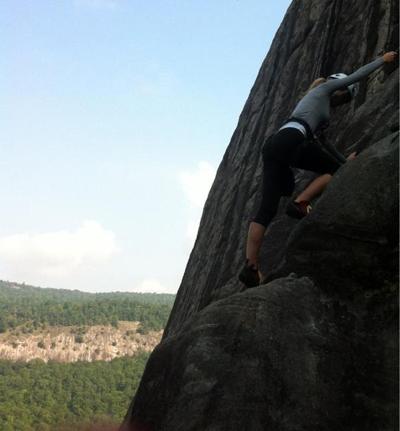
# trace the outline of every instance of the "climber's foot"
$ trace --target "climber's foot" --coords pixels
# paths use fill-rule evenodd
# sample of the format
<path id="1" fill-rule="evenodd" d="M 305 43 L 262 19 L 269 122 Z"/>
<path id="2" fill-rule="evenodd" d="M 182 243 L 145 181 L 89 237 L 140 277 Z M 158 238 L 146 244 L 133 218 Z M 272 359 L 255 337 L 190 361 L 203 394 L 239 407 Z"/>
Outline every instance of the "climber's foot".
<path id="1" fill-rule="evenodd" d="M 240 273 L 238 277 L 240 281 L 246 285 L 249 288 L 258 286 L 260 283 L 260 279 L 261 279 L 259 270 L 257 269 L 255 265 L 250 265 L 247 259 L 246 262 Z"/>
<path id="2" fill-rule="evenodd" d="M 299 201 L 301 202 L 290 201 L 287 206 L 286 209 L 286 214 L 291 217 L 298 219 L 301 219 L 306 216 L 311 212 L 312 208 L 309 202 L 307 201 Z"/>

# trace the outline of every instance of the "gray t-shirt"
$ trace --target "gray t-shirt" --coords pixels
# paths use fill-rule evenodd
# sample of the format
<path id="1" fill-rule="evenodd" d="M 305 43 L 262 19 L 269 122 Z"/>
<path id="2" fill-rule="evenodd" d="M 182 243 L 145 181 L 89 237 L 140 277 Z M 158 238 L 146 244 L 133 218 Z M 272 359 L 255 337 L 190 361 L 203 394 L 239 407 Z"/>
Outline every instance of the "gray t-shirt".
<path id="1" fill-rule="evenodd" d="M 364 78 L 384 64 L 383 57 L 380 57 L 370 63 L 363 66 L 347 77 L 339 79 L 331 79 L 313 89 L 302 98 L 295 108 L 290 117 L 294 117 L 303 120 L 309 125 L 312 132 L 314 133 L 325 124 L 329 122 L 330 114 L 330 97 L 335 91 L 344 89 L 351 84 L 359 81 Z M 339 161 L 345 163 L 346 159 L 334 146 L 326 142 L 324 145 L 325 149 Z M 287 123 L 282 127 L 288 127 Z"/>
<path id="2" fill-rule="evenodd" d="M 337 90 L 345 89 L 348 86 L 364 78 L 384 64 L 383 57 L 380 57 L 368 64 L 363 66 L 347 77 L 340 79 L 331 79 L 313 89 L 305 96 L 301 99 L 292 113 L 290 117 L 295 117 L 304 120 L 310 127 L 312 132 L 317 131 L 323 124 L 328 122 L 330 117 L 330 96 Z"/>

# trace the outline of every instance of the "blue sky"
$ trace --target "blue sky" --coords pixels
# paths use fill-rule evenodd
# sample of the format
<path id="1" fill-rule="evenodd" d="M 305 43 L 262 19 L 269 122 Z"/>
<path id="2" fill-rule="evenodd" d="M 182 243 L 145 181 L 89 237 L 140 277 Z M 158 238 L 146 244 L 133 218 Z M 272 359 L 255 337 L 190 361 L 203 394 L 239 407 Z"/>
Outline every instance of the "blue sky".
<path id="1" fill-rule="evenodd" d="M 235 128 L 241 111 L 274 35 L 290 1 L 267 2 L 256 0 L 181 1 L 91 0 L 5 0 L 0 3 L 0 115 L 1 145 L 0 174 L 2 210 L 0 214 L 0 278 L 44 286 L 92 291 L 177 291 L 194 239 L 203 204 L 219 163 Z"/>

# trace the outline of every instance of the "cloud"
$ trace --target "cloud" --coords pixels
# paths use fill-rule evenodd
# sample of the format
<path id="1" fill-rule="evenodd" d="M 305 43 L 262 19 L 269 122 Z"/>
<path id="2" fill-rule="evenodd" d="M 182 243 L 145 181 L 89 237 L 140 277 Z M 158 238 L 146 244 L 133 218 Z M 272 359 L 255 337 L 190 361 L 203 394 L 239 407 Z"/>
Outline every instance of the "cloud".
<path id="1" fill-rule="evenodd" d="M 166 287 L 162 285 L 160 281 L 156 279 L 144 279 L 134 290 L 135 292 L 148 293 L 171 293 L 171 290 Z"/>
<path id="2" fill-rule="evenodd" d="M 36 279 L 40 276 L 47 277 L 64 277 L 86 266 L 91 267 L 101 264 L 108 260 L 119 251 L 114 233 L 105 229 L 97 221 L 85 221 L 79 228 L 72 232 L 64 230 L 54 232 L 33 234 L 25 233 L 0 237 L 0 259 L 4 270 L 16 279 L 26 278 L 27 280 L 31 278 Z"/>
<path id="3" fill-rule="evenodd" d="M 208 162 L 202 161 L 197 164 L 196 169 L 189 171 L 184 171 L 179 173 L 179 179 L 182 189 L 190 207 L 191 216 L 186 225 L 186 244 L 184 248 L 191 249 L 197 236 L 199 226 L 201 217 L 201 212 L 203 208 L 216 174 L 216 169 Z"/>
<path id="4" fill-rule="evenodd" d="M 216 174 L 215 168 L 209 163 L 205 161 L 200 161 L 194 171 L 184 171 L 179 174 L 179 179 L 184 192 L 189 202 L 196 208 L 203 208 L 206 199 Z"/>

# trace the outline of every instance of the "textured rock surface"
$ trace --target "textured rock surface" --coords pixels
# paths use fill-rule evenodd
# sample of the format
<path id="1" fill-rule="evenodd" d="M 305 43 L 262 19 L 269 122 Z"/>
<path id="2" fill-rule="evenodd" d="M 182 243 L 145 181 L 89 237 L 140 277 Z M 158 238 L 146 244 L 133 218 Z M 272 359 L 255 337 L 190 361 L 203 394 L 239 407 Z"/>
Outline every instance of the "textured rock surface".
<path id="1" fill-rule="evenodd" d="M 269 284 L 243 292 L 236 276 L 243 261 L 248 221 L 257 206 L 261 170 L 260 149 L 264 139 L 282 123 L 313 79 L 338 71 L 350 72 L 374 58 L 382 50 L 397 48 L 398 22 L 397 2 L 385 0 L 345 2 L 341 0 L 295 0 L 290 7 L 263 64 L 222 162 L 205 206 L 199 232 L 162 342 L 151 356 L 139 389 L 127 415 L 124 429 L 134 429 L 133 424 L 144 424 L 151 430 L 219 431 L 250 430 L 308 430 L 395 430 L 397 425 L 397 306 L 398 134 L 398 82 L 397 65 L 386 66 L 369 77 L 352 103 L 333 111 L 327 138 L 346 154 L 356 149 L 362 151 L 358 159 L 341 168 L 317 204 L 311 216 L 299 222 L 290 220 L 280 212 L 268 230 L 262 255 L 263 269 L 268 275 Z M 302 188 L 311 175 L 299 171 L 296 176 L 298 189 Z"/>
<path id="2" fill-rule="evenodd" d="M 379 0 L 346 2 L 335 0 L 310 1 L 294 1 L 290 7 L 259 73 L 222 162 L 205 206 L 197 240 L 189 260 L 167 329 L 166 334 L 175 332 L 190 315 L 203 308 L 215 299 L 239 290 L 240 286 L 225 287 L 236 275 L 243 260 L 248 221 L 257 208 L 260 189 L 261 162 L 260 150 L 266 136 L 273 132 L 290 113 L 299 98 L 306 90 L 313 79 L 339 71 L 351 72 L 374 58 L 383 49 L 397 46 L 397 42 L 393 40 L 399 28 L 393 23 L 397 18 L 396 1 Z M 398 127 L 398 110 L 397 106 L 398 78 L 397 73 L 388 74 L 390 67 L 385 70 L 381 69 L 370 76 L 367 84 L 363 84 L 356 99 L 352 104 L 333 110 L 327 138 L 347 154 L 355 149 L 361 150 L 369 146 Z M 279 261 L 283 249 L 282 243 L 295 224 L 278 216 L 265 241 L 265 271 L 270 271 Z"/>
<path id="3" fill-rule="evenodd" d="M 150 331 L 146 336 L 136 332 L 140 322 L 119 321 L 118 327 L 97 325 L 86 327 L 61 326 L 57 327 L 49 327 L 43 330 L 37 330 L 31 334 L 23 334 L 17 327 L 15 330 L 0 334 L 0 359 L 28 362 L 33 359 L 40 359 L 44 361 L 70 362 L 83 361 L 90 362 L 96 360 L 110 361 L 116 357 L 133 356 L 141 351 L 151 352 L 161 339 L 162 331 Z M 80 341 L 77 343 L 77 334 L 80 334 Z"/>

